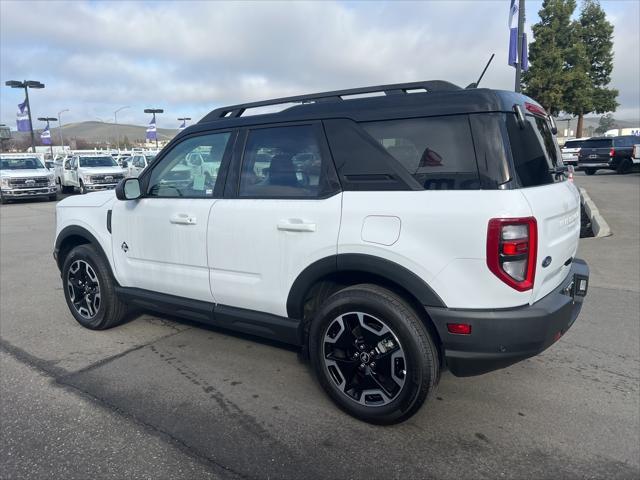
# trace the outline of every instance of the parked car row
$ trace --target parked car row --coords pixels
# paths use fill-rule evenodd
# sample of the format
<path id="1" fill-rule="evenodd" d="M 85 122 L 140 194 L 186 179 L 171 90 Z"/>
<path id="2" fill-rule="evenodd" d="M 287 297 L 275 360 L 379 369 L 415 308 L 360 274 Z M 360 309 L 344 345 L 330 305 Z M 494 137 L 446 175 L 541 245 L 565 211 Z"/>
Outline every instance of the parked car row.
<path id="1" fill-rule="evenodd" d="M 580 138 L 569 140 L 565 143 L 562 149 L 562 156 L 564 164 L 573 166 L 589 175 L 594 175 L 598 169 L 614 170 L 621 175 L 631 172 L 636 165 L 640 165 L 640 159 L 634 152 L 634 146 L 640 144 L 640 137 L 635 135 L 625 135 L 614 137 L 602 137 Z"/>

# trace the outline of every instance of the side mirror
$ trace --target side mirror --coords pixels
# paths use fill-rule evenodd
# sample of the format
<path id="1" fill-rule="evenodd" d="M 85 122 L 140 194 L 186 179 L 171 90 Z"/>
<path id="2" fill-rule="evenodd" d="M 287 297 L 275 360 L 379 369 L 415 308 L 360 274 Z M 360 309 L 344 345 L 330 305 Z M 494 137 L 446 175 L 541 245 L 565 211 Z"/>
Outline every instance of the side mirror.
<path id="1" fill-rule="evenodd" d="M 121 165 L 122 168 L 127 168 L 128 166 L 128 162 L 126 160 L 122 160 Z"/>
<path id="2" fill-rule="evenodd" d="M 51 161 L 46 161 L 45 163 L 45 167 L 48 169 L 50 169 L 54 168 L 54 163 Z"/>
<path id="3" fill-rule="evenodd" d="M 549 119 L 551 127 L 551 131 L 553 135 L 557 135 L 558 131 L 558 130 L 554 117 L 551 115 L 549 115 Z"/>
<path id="4" fill-rule="evenodd" d="M 117 200 L 133 200 L 137 199 L 141 197 L 141 186 L 140 182 L 138 178 L 126 178 L 118 183 L 115 189 Z"/>
<path id="5" fill-rule="evenodd" d="M 71 170 L 71 165 L 68 163 L 64 165 L 64 170 Z"/>

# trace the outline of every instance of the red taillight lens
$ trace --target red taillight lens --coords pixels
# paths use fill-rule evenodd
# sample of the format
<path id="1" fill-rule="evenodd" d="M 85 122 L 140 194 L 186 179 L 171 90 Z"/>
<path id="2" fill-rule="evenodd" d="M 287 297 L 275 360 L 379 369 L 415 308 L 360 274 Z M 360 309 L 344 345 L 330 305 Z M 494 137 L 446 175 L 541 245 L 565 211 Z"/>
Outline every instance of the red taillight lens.
<path id="1" fill-rule="evenodd" d="M 449 333 L 461 335 L 467 335 L 471 334 L 472 328 L 470 324 L 454 323 L 447 323 L 447 328 Z"/>
<path id="2" fill-rule="evenodd" d="M 532 288 L 535 276 L 537 249 L 537 224 L 534 216 L 525 218 L 497 218 L 489 220 L 487 238 L 487 264 L 490 270 L 507 285 L 519 291 L 525 291 Z"/>
<path id="3" fill-rule="evenodd" d="M 525 106 L 526 110 L 533 114 L 538 115 L 540 115 L 546 117 L 547 115 L 546 111 L 541 107 L 537 105 L 527 102 L 525 102 Z"/>
<path id="4" fill-rule="evenodd" d="M 615 155 L 615 148 L 611 148 L 609 154 L 610 157 L 614 157 Z"/>

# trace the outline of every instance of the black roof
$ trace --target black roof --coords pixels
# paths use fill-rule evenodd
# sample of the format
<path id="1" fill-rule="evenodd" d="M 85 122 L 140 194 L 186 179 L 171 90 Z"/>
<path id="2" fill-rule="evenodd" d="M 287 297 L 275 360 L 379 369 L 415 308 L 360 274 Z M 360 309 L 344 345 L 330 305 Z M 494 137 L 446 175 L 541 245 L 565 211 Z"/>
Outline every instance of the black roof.
<path id="1" fill-rule="evenodd" d="M 413 116 L 442 115 L 499 111 L 511 111 L 515 103 L 522 104 L 523 100 L 533 101 L 522 95 L 513 92 L 487 89 L 463 89 L 449 82 L 438 80 L 367 87 L 296 96 L 229 106 L 218 108 L 206 115 L 196 124 L 184 130 L 184 134 L 214 128 L 231 128 L 240 126 L 334 118 L 348 118 L 358 121 L 367 121 L 396 118 L 408 118 Z M 279 105 L 286 107 L 278 112 L 244 115 L 252 110 Z M 378 96 L 364 96 L 376 93 Z"/>

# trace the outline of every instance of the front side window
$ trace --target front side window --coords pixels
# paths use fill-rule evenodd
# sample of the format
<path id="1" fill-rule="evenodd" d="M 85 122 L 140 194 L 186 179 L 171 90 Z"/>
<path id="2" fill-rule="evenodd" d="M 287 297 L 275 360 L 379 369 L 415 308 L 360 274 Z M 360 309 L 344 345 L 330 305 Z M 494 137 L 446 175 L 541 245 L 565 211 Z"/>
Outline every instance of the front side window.
<path id="1" fill-rule="evenodd" d="M 80 157 L 80 161 L 79 166 L 82 167 L 90 167 L 88 168 L 97 167 L 106 167 L 117 166 L 117 162 L 113 158 L 109 156 L 104 156 L 102 157 Z"/>
<path id="2" fill-rule="evenodd" d="M 462 189 L 480 189 L 478 170 L 469 121 L 466 115 L 393 120 L 362 123 L 361 126 L 376 140 L 427 190 Z"/>
<path id="3" fill-rule="evenodd" d="M 269 197 L 276 198 L 317 197 L 320 192 L 323 159 L 314 127 L 310 125 L 264 128 L 249 131 L 243 158 L 239 193 L 240 197 Z"/>
<path id="4" fill-rule="evenodd" d="M 224 154 L 231 136 L 231 132 L 224 132 L 188 138 L 177 145 L 155 165 L 151 173 L 147 193 L 151 197 L 171 197 L 204 198 L 213 196 L 214 189 L 219 177 L 218 175 Z"/>

